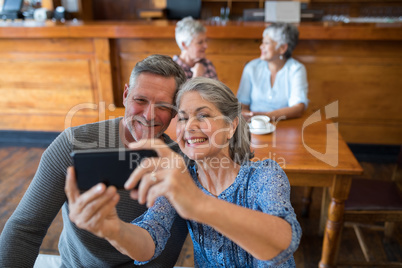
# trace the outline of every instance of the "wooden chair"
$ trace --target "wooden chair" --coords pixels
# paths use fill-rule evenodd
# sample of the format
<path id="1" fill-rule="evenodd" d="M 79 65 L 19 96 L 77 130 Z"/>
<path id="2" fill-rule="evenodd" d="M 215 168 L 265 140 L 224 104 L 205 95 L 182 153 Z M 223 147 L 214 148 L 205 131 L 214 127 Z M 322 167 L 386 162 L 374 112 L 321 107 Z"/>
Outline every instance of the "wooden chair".
<path id="1" fill-rule="evenodd" d="M 402 262 L 397 263 L 388 261 L 379 262 L 375 262 L 370 258 L 369 249 L 365 243 L 363 234 L 360 228 L 367 227 L 376 230 L 381 230 L 385 231 L 385 239 L 390 239 L 395 222 L 402 222 L 402 195 L 395 181 L 382 181 L 367 179 L 353 179 L 348 200 L 345 202 L 344 223 L 345 227 L 349 226 L 354 228 L 359 243 L 366 261 L 364 262 L 350 262 L 338 260 L 338 265 L 363 266 L 371 266 L 402 267 Z M 378 223 L 378 222 L 385 222 L 384 226 L 366 224 Z M 395 170 L 394 175 L 397 174 Z"/>

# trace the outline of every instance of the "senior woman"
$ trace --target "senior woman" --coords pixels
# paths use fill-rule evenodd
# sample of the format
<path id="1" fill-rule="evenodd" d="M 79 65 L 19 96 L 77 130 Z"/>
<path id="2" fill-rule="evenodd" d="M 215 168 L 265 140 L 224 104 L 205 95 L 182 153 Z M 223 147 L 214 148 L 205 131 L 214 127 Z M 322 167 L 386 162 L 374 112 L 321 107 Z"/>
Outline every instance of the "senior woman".
<path id="1" fill-rule="evenodd" d="M 218 79 L 215 68 L 211 61 L 206 58 L 206 49 L 208 48 L 206 34 L 206 30 L 202 23 L 193 19 L 192 17 L 186 17 L 176 23 L 175 35 L 176 41 L 181 51 L 180 55 L 173 56 L 173 60 L 183 68 L 188 79 L 201 76 L 216 79 Z"/>
<path id="2" fill-rule="evenodd" d="M 240 105 L 231 90 L 219 81 L 198 77 L 187 81 L 178 93 L 177 100 L 178 108 L 177 141 L 183 153 L 194 161 L 187 167 L 182 158 L 159 140 L 148 140 L 139 145 L 134 143 L 132 148 L 153 149 L 158 153 L 159 159 L 146 160 L 134 171 L 125 185 L 126 189 L 131 190 L 131 197 L 138 200 L 141 204 L 147 203 L 149 210 L 131 223 L 125 223 L 119 219 L 115 209 L 119 197 L 114 187 L 96 186 L 84 194 L 86 202 L 80 202 L 78 207 L 70 207 L 70 217 L 78 226 L 106 239 L 120 251 L 134 259 L 136 264 L 146 262 L 158 256 L 170 235 L 170 227 L 177 214 L 186 219 L 189 232 L 193 242 L 195 267 L 295 267 L 293 255 L 299 244 L 301 235 L 301 229 L 290 202 L 290 186 L 286 175 L 276 162 L 270 159 L 251 163 L 250 138 L 246 122 L 240 114 Z M 68 197 L 79 191 L 74 184 L 74 179 L 70 169 L 66 185 L 66 192 Z M 139 190 L 132 190 L 139 183 Z"/>
<path id="3" fill-rule="evenodd" d="M 300 117 L 307 107 L 308 101 L 307 97 L 308 87 L 306 70 L 303 64 L 292 58 L 292 53 L 297 44 L 299 35 L 298 29 L 294 25 L 286 23 L 272 23 L 263 31 L 263 40 L 260 46 L 261 53 L 260 58 L 250 61 L 244 68 L 238 91 L 237 96 L 242 105 L 242 114 L 247 120 L 254 115 L 264 115 L 269 116 L 272 120 L 282 118 L 288 119 L 293 118 Z"/>

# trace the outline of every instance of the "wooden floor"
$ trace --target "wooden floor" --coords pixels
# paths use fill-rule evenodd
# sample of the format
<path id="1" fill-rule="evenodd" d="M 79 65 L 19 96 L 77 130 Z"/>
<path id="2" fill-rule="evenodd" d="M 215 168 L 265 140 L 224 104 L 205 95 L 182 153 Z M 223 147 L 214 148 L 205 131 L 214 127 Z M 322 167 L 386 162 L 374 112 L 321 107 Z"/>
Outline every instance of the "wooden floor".
<path id="1" fill-rule="evenodd" d="M 34 174 L 44 149 L 40 148 L 12 147 L 2 147 L 0 150 L 0 231 L 2 231 L 6 221 L 11 215 L 28 186 Z M 293 187 L 291 196 L 292 202 L 303 230 L 303 235 L 300 246 L 294 256 L 298 268 L 317 267 L 320 257 L 322 242 L 322 237 L 317 234 L 322 192 L 323 188 L 315 188 L 313 192 L 313 199 L 309 218 L 303 218 L 300 216 L 302 208 L 301 197 L 304 189 L 300 187 Z M 373 231 L 364 231 L 366 241 L 370 248 L 370 254 L 377 260 L 385 260 L 402 261 L 402 227 L 399 223 L 397 226 L 393 240 L 385 243 L 382 242 L 382 233 Z M 356 237 L 352 229 L 345 228 L 341 243 L 340 258 L 354 261 L 357 260 L 363 260 L 363 255 L 357 242 Z M 39 252 L 49 254 L 58 254 L 57 246 L 59 234 L 62 227 L 62 221 L 60 213 L 52 224 Z M 368 178 L 376 178 L 388 180 L 391 176 L 395 164 L 378 164 L 362 162 L 364 173 L 361 177 Z M 177 264 L 179 266 L 193 266 L 193 261 L 191 241 L 187 240 Z"/>

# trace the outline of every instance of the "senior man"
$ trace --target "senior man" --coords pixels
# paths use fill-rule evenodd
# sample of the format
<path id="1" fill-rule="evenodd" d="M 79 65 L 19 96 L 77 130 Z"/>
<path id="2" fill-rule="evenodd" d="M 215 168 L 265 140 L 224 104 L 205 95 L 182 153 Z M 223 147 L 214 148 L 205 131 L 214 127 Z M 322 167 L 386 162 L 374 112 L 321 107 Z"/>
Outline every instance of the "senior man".
<path id="1" fill-rule="evenodd" d="M 153 55 L 136 64 L 131 74 L 129 85 L 125 85 L 123 100 L 125 111 L 125 117 L 69 128 L 62 132 L 45 151 L 33 180 L 15 211 L 7 222 L 0 236 L 0 267 L 32 267 L 36 261 L 42 241 L 51 223 L 61 208 L 63 217 L 63 229 L 59 242 L 59 249 L 62 267 L 135 267 L 132 260 L 118 251 L 105 240 L 78 228 L 69 219 L 68 203 L 64 190 L 67 167 L 72 165 L 70 154 L 73 150 L 114 148 L 124 148 L 128 143 L 138 141 L 143 138 L 158 137 L 177 151 L 178 147 L 164 132 L 168 127 L 175 114 L 173 107 L 175 96 L 180 86 L 186 79 L 184 72 L 170 57 L 161 55 Z M 159 257 L 147 265 L 150 267 L 173 267 L 176 262 L 187 234 L 187 229 L 183 219 L 177 218 L 171 230 L 172 234 L 165 251 Z M 117 206 L 117 213 L 123 221 L 130 222 L 141 215 L 146 211 L 145 207 L 129 197 L 129 192 L 120 190 L 120 200 Z"/>

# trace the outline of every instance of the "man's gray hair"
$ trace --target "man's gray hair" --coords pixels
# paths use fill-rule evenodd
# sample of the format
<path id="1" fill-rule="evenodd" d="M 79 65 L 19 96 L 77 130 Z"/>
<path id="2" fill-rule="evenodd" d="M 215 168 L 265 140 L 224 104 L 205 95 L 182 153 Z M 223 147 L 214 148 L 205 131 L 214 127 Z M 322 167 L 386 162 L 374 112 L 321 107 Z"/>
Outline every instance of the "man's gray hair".
<path id="1" fill-rule="evenodd" d="M 285 58 L 287 59 L 291 57 L 292 53 L 298 42 L 299 36 L 299 32 L 296 26 L 293 25 L 289 23 L 277 22 L 279 23 L 273 23 L 266 27 L 263 33 L 263 37 L 268 36 L 277 43 L 277 45 L 276 49 L 278 49 L 281 45 L 286 44 L 288 45 L 288 48 L 284 55 Z"/>
<path id="2" fill-rule="evenodd" d="M 251 151 L 250 146 L 251 142 L 251 138 L 247 122 L 241 114 L 241 105 L 231 89 L 221 82 L 214 79 L 202 77 L 195 77 L 183 84 L 177 95 L 176 102 L 179 108 L 181 99 L 186 92 L 194 91 L 199 93 L 202 98 L 214 104 L 229 123 L 233 122 L 237 117 L 239 119 L 239 123 L 232 138 L 229 142 L 229 151 L 231 159 L 239 165 L 255 156 Z"/>
<path id="3" fill-rule="evenodd" d="M 175 30 L 175 36 L 176 42 L 181 50 L 183 50 L 182 42 L 183 43 L 184 42 L 186 46 L 189 46 L 191 42 L 195 36 L 201 33 L 205 33 L 206 32 L 206 28 L 202 25 L 202 23 L 196 20 L 195 20 L 190 16 L 186 17 L 181 20 L 177 22 Z"/>
<path id="4" fill-rule="evenodd" d="M 177 63 L 173 61 L 171 57 L 163 55 L 154 54 L 137 63 L 132 71 L 130 76 L 129 87 L 129 91 L 133 88 L 136 82 L 137 77 L 142 73 L 149 73 L 162 76 L 166 78 L 174 77 L 176 84 L 176 89 L 173 101 L 174 102 L 177 93 L 180 87 L 187 79 L 185 74 L 183 70 Z"/>

